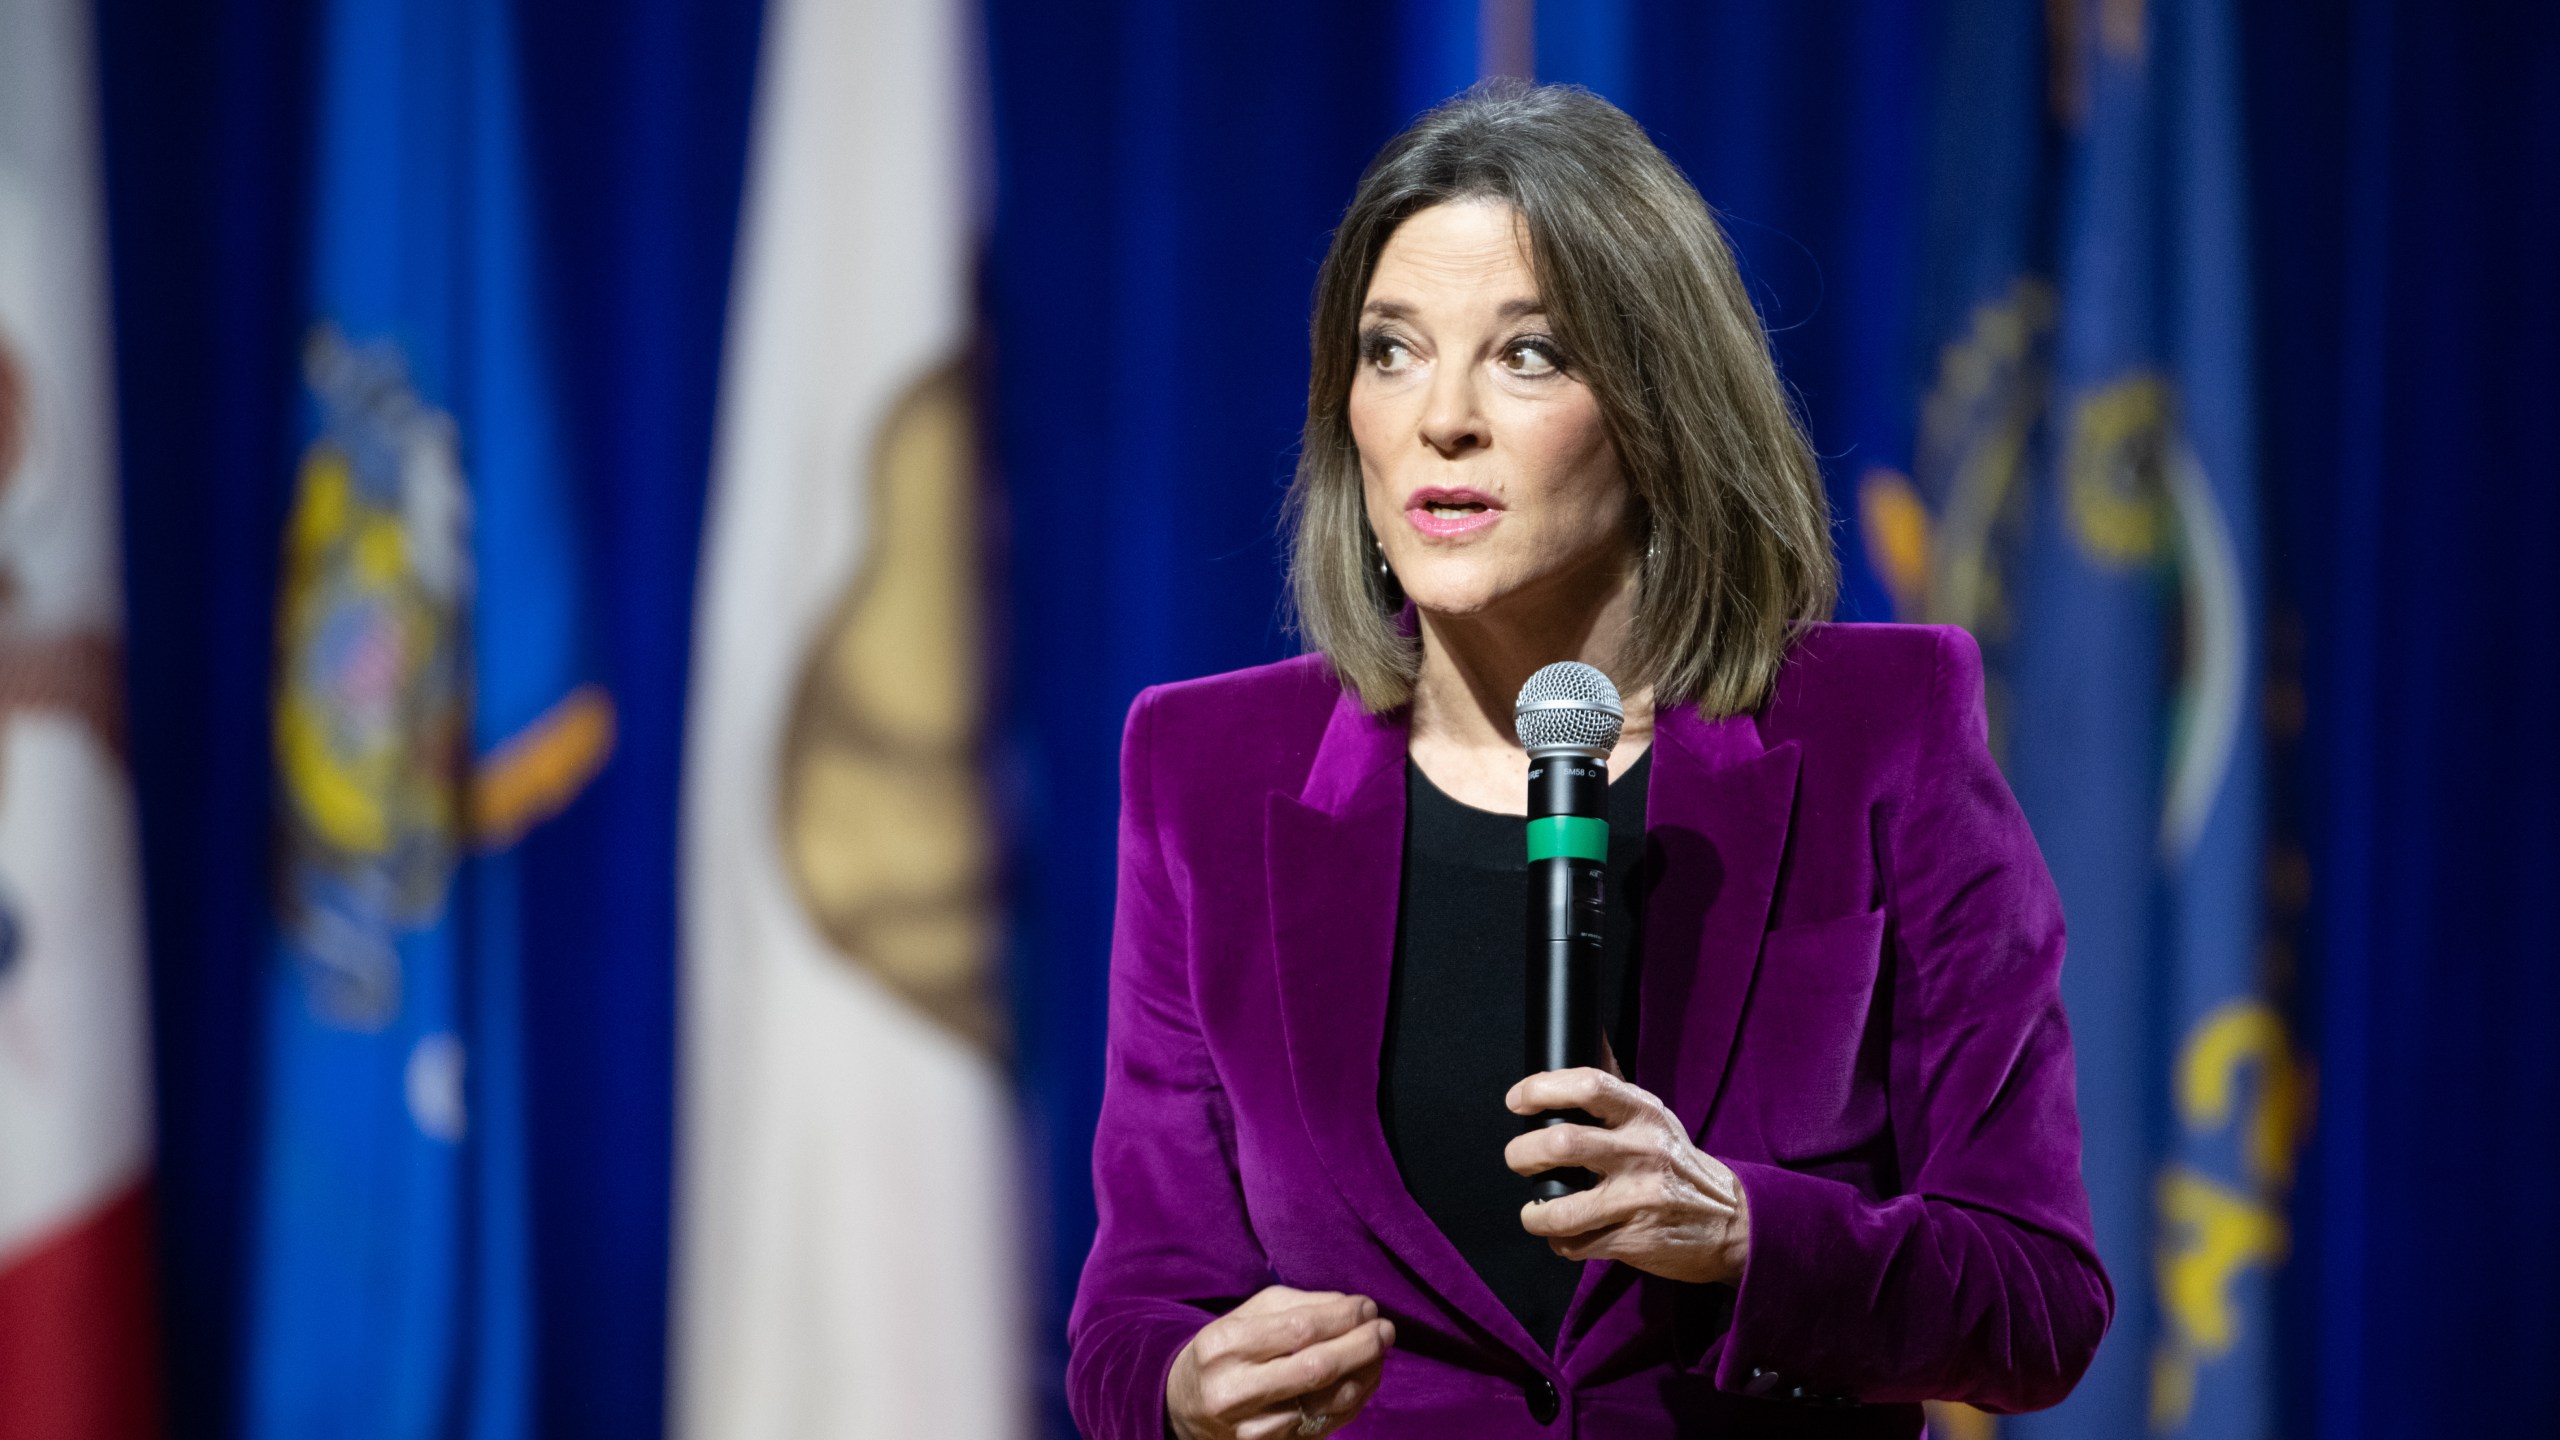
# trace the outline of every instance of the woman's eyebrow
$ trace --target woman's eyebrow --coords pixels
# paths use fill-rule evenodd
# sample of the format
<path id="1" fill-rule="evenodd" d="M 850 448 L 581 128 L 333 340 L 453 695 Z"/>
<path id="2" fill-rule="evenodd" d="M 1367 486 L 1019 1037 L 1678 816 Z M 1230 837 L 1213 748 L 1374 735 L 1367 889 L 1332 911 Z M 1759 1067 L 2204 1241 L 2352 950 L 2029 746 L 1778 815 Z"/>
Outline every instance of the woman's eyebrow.
<path id="1" fill-rule="evenodd" d="M 1521 297 L 1506 301 L 1496 309 L 1497 318 L 1507 320 L 1529 316 L 1544 316 L 1548 311 L 1542 300 L 1535 297 Z M 1416 308 L 1403 301 L 1388 299 L 1374 299 L 1364 303 L 1362 314 L 1391 319 L 1412 319 Z"/>

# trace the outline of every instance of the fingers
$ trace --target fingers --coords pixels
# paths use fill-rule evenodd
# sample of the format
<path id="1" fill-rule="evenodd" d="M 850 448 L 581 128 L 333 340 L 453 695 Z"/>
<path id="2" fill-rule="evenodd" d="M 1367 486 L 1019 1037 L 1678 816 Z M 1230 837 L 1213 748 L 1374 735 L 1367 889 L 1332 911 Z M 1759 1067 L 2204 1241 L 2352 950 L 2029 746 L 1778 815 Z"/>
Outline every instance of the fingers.
<path id="1" fill-rule="evenodd" d="M 1277 1440 L 1281 1437 L 1294 1437 L 1298 1435 L 1302 1417 L 1296 1407 L 1284 1405 L 1260 1413 L 1235 1423 L 1231 1430 L 1236 1440 Z"/>
<path id="2" fill-rule="evenodd" d="M 1636 1260 L 1641 1257 L 1630 1251 L 1630 1225 L 1616 1224 L 1579 1234 L 1549 1238 L 1548 1247 L 1557 1257 L 1578 1262 L 1594 1259 Z"/>
<path id="3" fill-rule="evenodd" d="M 1302 1422 L 1308 1415 L 1323 1417 L 1323 1432 L 1330 1435 L 1355 1419 L 1379 1387 L 1383 1374 L 1383 1359 L 1352 1373 L 1321 1394 L 1302 1395 L 1279 1403 L 1235 1425 L 1236 1440 L 1269 1440 L 1273 1437 L 1294 1437 L 1304 1433 Z"/>
<path id="4" fill-rule="evenodd" d="M 1355 1419 L 1378 1389 L 1383 1376 L 1383 1358 L 1364 1367 L 1345 1378 L 1320 1400 L 1310 1397 L 1300 1400 L 1301 1411 L 1321 1414 L 1327 1418 L 1327 1432 L 1340 1428 Z"/>
<path id="5" fill-rule="evenodd" d="M 1635 1129 L 1608 1129 L 1582 1124 L 1558 1124 L 1526 1132 L 1507 1142 L 1503 1157 L 1506 1165 L 1516 1174 L 1527 1176 L 1562 1167 L 1580 1167 L 1606 1175 L 1633 1159 L 1660 1153 L 1658 1146 Z"/>
<path id="6" fill-rule="evenodd" d="M 1584 1236 L 1625 1223 L 1646 1208 L 1647 1197 L 1636 1192 L 1639 1187 L 1623 1183 L 1604 1183 L 1589 1190 L 1569 1194 L 1553 1200 L 1527 1202 L 1520 1211 L 1522 1227 L 1531 1234 L 1550 1239 Z"/>
<path id="7" fill-rule="evenodd" d="M 1208 1412 L 1236 1422 L 1276 1405 L 1294 1406 L 1299 1397 L 1326 1391 L 1365 1368 L 1380 1363 L 1393 1341 L 1394 1329 L 1391 1321 L 1376 1318 L 1291 1354 L 1262 1362 L 1218 1367 L 1201 1385 Z"/>
<path id="8" fill-rule="evenodd" d="M 1203 1364 L 1264 1361 L 1294 1354 L 1376 1318 L 1378 1308 L 1367 1297 L 1330 1292 L 1303 1292 L 1273 1285 L 1263 1290 L 1203 1331 L 1197 1342 Z"/>
<path id="9" fill-rule="evenodd" d="M 1339 1382 L 1320 1400 L 1302 1398 L 1302 1406 L 1329 1415 L 1338 1426 L 1354 1417 L 1376 1391 L 1382 1379 L 1384 1360 L 1383 1355 L 1379 1360 L 1361 1368 Z"/>
<path id="10" fill-rule="evenodd" d="M 1660 1101 L 1635 1085 L 1600 1069 L 1584 1067 L 1532 1075 L 1515 1084 L 1505 1096 L 1505 1105 L 1515 1113 L 1526 1115 L 1561 1109 L 1579 1109 L 1614 1127 L 1663 1110 Z"/>
<path id="11" fill-rule="evenodd" d="M 1328 1415 L 1328 1429 L 1357 1413 L 1377 1385 L 1395 1330 L 1368 1297 L 1270 1286 L 1205 1327 L 1179 1355 L 1167 1383 L 1168 1419 L 1179 1436 L 1221 1432 L 1241 1440 L 1260 1440 L 1297 1430 L 1302 1401 L 1310 1414 Z"/>

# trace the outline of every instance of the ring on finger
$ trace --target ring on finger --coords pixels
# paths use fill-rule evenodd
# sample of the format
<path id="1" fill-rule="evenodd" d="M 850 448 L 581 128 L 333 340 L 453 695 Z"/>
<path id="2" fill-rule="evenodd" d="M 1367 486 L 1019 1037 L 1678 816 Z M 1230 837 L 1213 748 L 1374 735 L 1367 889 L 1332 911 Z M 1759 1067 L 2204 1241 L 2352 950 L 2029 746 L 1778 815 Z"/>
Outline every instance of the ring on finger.
<path id="1" fill-rule="evenodd" d="M 1295 1432 L 1298 1436 L 1310 1437 L 1322 1435 L 1330 1425 L 1333 1417 L 1324 1411 L 1312 1407 L 1308 1400 L 1300 1400 L 1298 1408 L 1298 1419 Z"/>

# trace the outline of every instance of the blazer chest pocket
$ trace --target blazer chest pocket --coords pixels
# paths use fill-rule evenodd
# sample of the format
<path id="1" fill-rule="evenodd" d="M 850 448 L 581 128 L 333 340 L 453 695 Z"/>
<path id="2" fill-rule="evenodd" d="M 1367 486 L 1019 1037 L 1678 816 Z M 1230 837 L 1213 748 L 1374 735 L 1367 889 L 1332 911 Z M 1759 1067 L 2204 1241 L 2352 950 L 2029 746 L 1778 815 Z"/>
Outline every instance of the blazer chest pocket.
<path id="1" fill-rule="evenodd" d="M 1880 1136 L 1888 1123 L 1884 1105 L 1882 1037 L 1870 1032 L 1883 1023 L 1877 1005 L 1886 916 L 1881 910 L 1783 927 L 1766 932 L 1739 1039 L 1739 1054 L 1729 1082 L 1742 1112 L 1754 1115 L 1773 1160 L 1811 1159 L 1855 1149 Z"/>

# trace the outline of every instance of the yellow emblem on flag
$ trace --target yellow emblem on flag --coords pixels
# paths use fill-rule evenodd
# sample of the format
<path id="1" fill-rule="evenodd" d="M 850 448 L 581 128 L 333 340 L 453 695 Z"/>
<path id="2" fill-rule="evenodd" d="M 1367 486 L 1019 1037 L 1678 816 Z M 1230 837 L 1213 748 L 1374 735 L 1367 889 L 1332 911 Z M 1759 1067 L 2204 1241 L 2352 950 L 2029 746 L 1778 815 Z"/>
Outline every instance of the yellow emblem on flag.
<path id="1" fill-rule="evenodd" d="M 2189 1164 L 2173 1163 L 2158 1176 L 2155 1198 L 2160 1228 L 2154 1263 L 2167 1331 L 2154 1346 L 2151 1378 L 2151 1416 L 2154 1430 L 2178 1429 L 2192 1415 L 2200 1365 L 2229 1353 L 2237 1342 L 2243 1318 L 2230 1292 L 2242 1271 L 2280 1263 L 2291 1239 L 2283 1207 L 2294 1173 L 2296 1152 L 2310 1125 L 2310 1084 L 2281 1017 L 2262 999 L 2244 996 L 2225 1001 L 2194 1024 L 2177 1057 L 2174 1097 L 2179 1125 L 2188 1136 L 2229 1135 L 2236 1140 L 2242 1178 L 2217 1177 Z"/>
<path id="2" fill-rule="evenodd" d="M 308 967 L 313 1007 L 327 1019 L 361 1029 L 387 1023 L 399 1004 L 395 934 L 428 923 L 443 907 L 456 858 L 463 740 L 458 626 L 467 589 L 466 504 L 450 419 L 417 399 L 394 349 L 352 346 L 325 328 L 306 347 L 307 379 L 325 414 L 324 429 L 305 454 L 285 535 L 273 741 L 286 819 L 285 920 Z"/>
<path id="3" fill-rule="evenodd" d="M 2156 374 L 2138 372 L 2088 393 L 2071 407 L 2063 466 L 2069 533 L 2084 555 L 2096 563 L 2120 569 L 2145 565 L 2162 559 L 2175 524 L 2169 502 L 2166 474 L 2172 437 L 2172 400 L 2168 384 Z"/>

